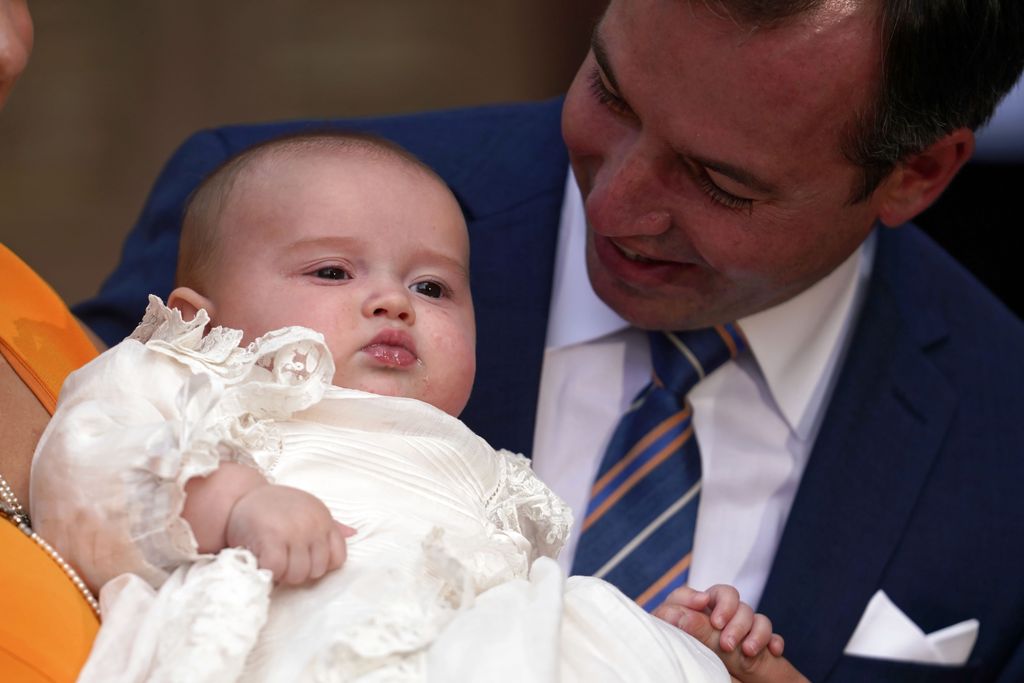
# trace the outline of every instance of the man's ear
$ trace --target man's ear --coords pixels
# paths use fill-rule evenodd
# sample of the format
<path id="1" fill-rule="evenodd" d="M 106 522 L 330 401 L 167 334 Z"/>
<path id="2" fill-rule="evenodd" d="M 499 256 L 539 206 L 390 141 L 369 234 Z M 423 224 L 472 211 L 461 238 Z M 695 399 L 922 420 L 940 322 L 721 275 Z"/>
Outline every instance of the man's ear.
<path id="1" fill-rule="evenodd" d="M 909 220 L 929 207 L 946 188 L 963 165 L 973 153 L 975 144 L 974 135 L 970 129 L 960 128 L 944 136 L 924 150 L 899 163 L 892 172 L 882 183 L 876 193 L 879 220 L 886 226 L 895 227 Z"/>
<path id="2" fill-rule="evenodd" d="M 183 320 L 188 321 L 192 320 L 200 309 L 205 309 L 212 320 L 215 315 L 215 310 L 213 302 L 189 287 L 176 287 L 167 298 L 167 307 L 178 309 L 182 316 Z"/>

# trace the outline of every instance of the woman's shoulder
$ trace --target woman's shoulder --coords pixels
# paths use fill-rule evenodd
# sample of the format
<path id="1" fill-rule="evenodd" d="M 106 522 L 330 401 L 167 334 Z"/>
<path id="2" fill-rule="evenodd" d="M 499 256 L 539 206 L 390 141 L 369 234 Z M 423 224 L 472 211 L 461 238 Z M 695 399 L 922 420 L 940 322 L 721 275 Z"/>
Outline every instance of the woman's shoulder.
<path id="1" fill-rule="evenodd" d="M 58 391 L 67 374 L 96 356 L 98 351 L 57 293 L 28 266 L 4 245 L 0 244 L 0 321 L 0 353 L 15 372 L 48 412 L 52 413 L 55 407 Z"/>

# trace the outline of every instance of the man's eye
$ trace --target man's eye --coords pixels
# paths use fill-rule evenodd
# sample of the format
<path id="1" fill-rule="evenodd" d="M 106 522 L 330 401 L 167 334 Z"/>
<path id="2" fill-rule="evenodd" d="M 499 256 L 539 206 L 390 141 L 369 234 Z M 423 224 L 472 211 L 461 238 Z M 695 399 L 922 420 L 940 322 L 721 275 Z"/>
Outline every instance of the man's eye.
<path id="1" fill-rule="evenodd" d="M 631 110 L 628 104 L 619 96 L 613 92 L 606 86 L 599 69 L 594 68 L 590 75 L 590 89 L 593 97 L 601 104 L 607 107 L 614 112 L 625 115 L 631 114 Z"/>
<path id="2" fill-rule="evenodd" d="M 751 199 L 737 196 L 726 191 L 720 187 L 711 180 L 706 171 L 701 171 L 697 178 L 697 181 L 701 188 L 710 199 L 716 203 L 733 210 L 750 212 L 754 203 Z"/>
<path id="3" fill-rule="evenodd" d="M 432 298 L 442 298 L 445 294 L 445 288 L 439 283 L 432 281 L 424 281 L 413 284 L 411 288 L 413 292 Z"/>
<path id="4" fill-rule="evenodd" d="M 342 268 L 335 266 L 327 266 L 318 269 L 312 274 L 319 279 L 338 280 L 350 279 L 349 273 Z"/>

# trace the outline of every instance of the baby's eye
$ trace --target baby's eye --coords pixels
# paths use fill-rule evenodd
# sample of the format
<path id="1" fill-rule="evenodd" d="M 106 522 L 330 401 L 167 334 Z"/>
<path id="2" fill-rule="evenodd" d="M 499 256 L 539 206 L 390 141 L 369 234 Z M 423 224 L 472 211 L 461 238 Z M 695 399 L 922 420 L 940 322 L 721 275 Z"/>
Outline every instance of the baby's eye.
<path id="1" fill-rule="evenodd" d="M 340 280 L 350 279 L 350 274 L 341 267 L 333 266 L 325 266 L 314 271 L 313 275 L 319 279 Z"/>
<path id="2" fill-rule="evenodd" d="M 424 281 L 416 283 L 411 286 L 412 291 L 431 298 L 442 298 L 445 294 L 445 289 L 443 285 L 433 281 Z"/>

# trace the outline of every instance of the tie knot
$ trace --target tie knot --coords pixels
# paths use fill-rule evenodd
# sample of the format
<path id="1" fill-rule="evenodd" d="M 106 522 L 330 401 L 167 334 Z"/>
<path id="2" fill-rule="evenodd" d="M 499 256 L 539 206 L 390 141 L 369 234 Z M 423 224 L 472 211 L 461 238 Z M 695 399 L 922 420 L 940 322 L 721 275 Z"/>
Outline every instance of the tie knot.
<path id="1" fill-rule="evenodd" d="M 685 396 L 695 384 L 729 360 L 736 357 L 747 348 L 747 341 L 735 322 L 704 329 L 679 332 L 649 332 L 654 380 L 664 386 L 680 397 Z"/>

